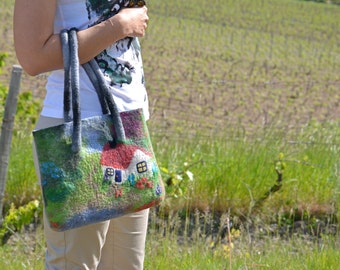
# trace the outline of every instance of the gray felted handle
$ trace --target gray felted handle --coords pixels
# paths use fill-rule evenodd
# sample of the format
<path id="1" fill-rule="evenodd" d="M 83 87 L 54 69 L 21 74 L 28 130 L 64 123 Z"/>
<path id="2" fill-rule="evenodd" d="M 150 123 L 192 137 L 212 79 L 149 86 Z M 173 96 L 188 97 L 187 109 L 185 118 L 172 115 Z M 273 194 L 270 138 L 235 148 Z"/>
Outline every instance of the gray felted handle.
<path id="1" fill-rule="evenodd" d="M 81 117 L 79 99 L 79 64 L 78 53 L 77 32 L 74 28 L 69 31 L 63 29 L 60 34 L 61 39 L 63 56 L 64 66 L 64 77 L 65 75 L 64 83 L 64 118 L 65 122 L 69 122 L 73 120 L 72 147 L 72 151 L 77 154 L 81 149 Z M 72 108 L 72 115 L 71 117 L 71 106 Z"/>
<path id="2" fill-rule="evenodd" d="M 115 138 L 117 142 L 121 142 L 126 140 L 124 127 L 118 110 L 114 100 L 108 86 L 102 73 L 96 61 L 93 59 L 87 63 L 83 66 L 89 77 L 91 81 L 98 91 L 104 100 L 110 112 L 113 121 L 115 132 Z"/>
<path id="3" fill-rule="evenodd" d="M 77 31 L 75 28 L 70 30 L 62 30 L 60 34 L 62 45 L 65 75 L 64 86 L 64 116 L 65 122 L 69 122 L 73 120 L 72 151 L 76 153 L 81 150 L 81 122 L 80 101 L 79 94 L 80 90 L 79 81 L 79 61 L 78 54 Z M 82 65 L 97 92 L 102 109 L 103 114 L 107 114 L 109 113 L 113 120 L 114 128 L 114 136 L 112 136 L 112 141 L 116 143 L 124 141 L 126 138 L 123 124 L 117 107 L 103 75 L 96 61 L 93 59 L 85 64 Z M 71 114 L 71 107 L 72 107 L 73 118 Z"/>

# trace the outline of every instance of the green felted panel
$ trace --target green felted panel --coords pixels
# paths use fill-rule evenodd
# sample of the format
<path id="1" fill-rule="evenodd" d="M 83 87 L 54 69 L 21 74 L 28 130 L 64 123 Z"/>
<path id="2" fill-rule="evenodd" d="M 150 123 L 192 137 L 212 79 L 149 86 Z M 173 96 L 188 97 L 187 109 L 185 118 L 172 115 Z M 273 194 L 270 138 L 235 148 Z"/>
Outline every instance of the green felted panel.
<path id="1" fill-rule="evenodd" d="M 159 169 L 154 154 L 142 110 L 124 112 L 120 114 L 125 129 L 126 141 L 112 141 L 113 126 L 111 117 L 107 115 L 89 118 L 82 120 L 81 127 L 82 148 L 77 154 L 71 151 L 73 126 L 72 122 L 57 126 L 35 131 L 33 133 L 39 159 L 42 188 L 46 214 L 51 226 L 54 230 L 61 231 L 109 219 L 147 208 L 159 202 L 164 196 L 164 190 Z"/>

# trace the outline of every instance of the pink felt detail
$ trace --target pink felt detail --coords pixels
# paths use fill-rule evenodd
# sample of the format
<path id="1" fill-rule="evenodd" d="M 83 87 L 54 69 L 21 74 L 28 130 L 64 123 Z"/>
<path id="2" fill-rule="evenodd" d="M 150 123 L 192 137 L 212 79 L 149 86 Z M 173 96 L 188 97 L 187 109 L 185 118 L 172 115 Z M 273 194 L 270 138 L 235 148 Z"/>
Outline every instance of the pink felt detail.
<path id="1" fill-rule="evenodd" d="M 117 189 L 115 192 L 115 198 L 119 198 L 123 196 L 123 190 L 121 189 Z"/>

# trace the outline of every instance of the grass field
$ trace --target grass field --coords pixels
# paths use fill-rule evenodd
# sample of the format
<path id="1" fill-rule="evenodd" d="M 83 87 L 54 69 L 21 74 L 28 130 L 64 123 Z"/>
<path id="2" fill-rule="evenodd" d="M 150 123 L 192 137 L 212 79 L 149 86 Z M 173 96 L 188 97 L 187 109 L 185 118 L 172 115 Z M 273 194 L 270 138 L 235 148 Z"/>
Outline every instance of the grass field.
<path id="1" fill-rule="evenodd" d="M 213 0 L 209 1 L 183 0 L 164 1 L 148 0 L 150 22 L 146 36 L 142 39 L 143 57 L 151 110 L 149 125 L 160 165 L 167 170 L 172 178 L 187 176 L 188 171 L 193 174 L 194 181 L 188 181 L 185 192 L 167 201 L 171 207 L 178 206 L 178 211 L 168 213 L 163 220 L 152 216 L 145 269 L 276 269 L 339 270 L 340 261 L 338 257 L 340 246 L 338 227 L 340 196 L 340 130 L 339 125 L 340 105 L 340 49 L 339 6 L 296 0 Z M 7 199 L 20 204 L 38 195 L 31 157 L 26 157 L 30 150 L 30 139 L 17 136 L 14 140 L 7 189 Z M 12 238 L 12 244 L 0 249 L 0 257 L 7 259 L 0 263 L 0 269 L 42 269 L 43 247 L 41 231 L 31 241 L 20 235 Z M 0 52 L 8 52 L 7 63 L 0 77 L 0 84 L 8 85 L 11 66 L 16 63 L 12 41 L 11 20 L 13 0 L 5 0 L 0 2 L 0 16 L 9 20 L 0 26 Z M 43 97 L 46 74 L 31 78 L 24 74 L 22 80 L 22 91 L 32 91 L 36 99 Z M 219 235 L 217 231 L 226 224 L 222 216 L 227 213 L 232 222 L 230 243 L 226 237 L 213 246 Z M 283 178 L 279 190 L 266 197 L 266 193 L 278 183 L 279 175 Z M 20 262 L 16 263 L 16 257 L 7 254 L 20 254 Z M 190 216 L 194 208 L 200 210 L 194 217 Z M 22 163 L 21 153 L 26 153 Z M 27 248 L 26 241 L 33 242 Z"/>
<path id="2" fill-rule="evenodd" d="M 300 1 L 252 1 L 248 1 L 212 1 L 201 3 L 194 1 L 174 1 L 170 4 L 162 4 L 158 1 L 150 2 L 151 17 L 150 28 L 143 42 L 145 67 L 153 108 L 153 117 L 157 123 L 163 119 L 165 127 L 177 125 L 173 118 L 181 122 L 187 122 L 200 130 L 212 129 L 213 132 L 241 128 L 248 130 L 260 127 L 294 128 L 303 126 L 314 120 L 324 121 L 336 120 L 339 113 L 339 90 L 340 49 L 339 45 L 340 31 L 336 24 L 340 8 L 327 5 L 316 4 Z"/>

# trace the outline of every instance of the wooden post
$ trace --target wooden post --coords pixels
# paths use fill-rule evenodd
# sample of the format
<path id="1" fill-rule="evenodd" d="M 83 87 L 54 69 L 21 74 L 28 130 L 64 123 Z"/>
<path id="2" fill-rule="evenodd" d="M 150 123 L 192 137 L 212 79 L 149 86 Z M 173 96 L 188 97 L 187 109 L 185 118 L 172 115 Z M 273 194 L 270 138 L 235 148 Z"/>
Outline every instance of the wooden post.
<path id="1" fill-rule="evenodd" d="M 17 106 L 19 90 L 20 90 L 20 83 L 22 71 L 21 67 L 17 65 L 13 65 L 10 83 L 9 90 L 6 100 L 4 115 L 2 122 L 2 126 L 0 140 L 0 225 L 2 224 L 3 216 L 3 201 L 5 189 L 7 174 L 10 152 L 14 122 Z"/>

